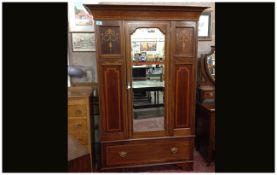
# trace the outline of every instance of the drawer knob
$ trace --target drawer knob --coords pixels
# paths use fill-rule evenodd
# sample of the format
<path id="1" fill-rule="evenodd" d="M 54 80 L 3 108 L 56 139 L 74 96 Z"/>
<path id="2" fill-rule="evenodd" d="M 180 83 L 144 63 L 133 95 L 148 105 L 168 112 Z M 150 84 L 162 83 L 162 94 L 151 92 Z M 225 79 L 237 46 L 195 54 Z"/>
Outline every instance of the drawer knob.
<path id="1" fill-rule="evenodd" d="M 122 157 L 126 157 L 127 156 L 127 152 L 123 151 L 121 152 L 119 152 L 119 156 Z"/>
<path id="2" fill-rule="evenodd" d="M 170 150 L 172 154 L 174 154 L 178 152 L 178 148 L 174 147 L 173 146 Z"/>
<path id="3" fill-rule="evenodd" d="M 75 124 L 75 128 L 81 128 L 82 125 L 80 123 L 76 123 L 78 124 Z"/>
<path id="4" fill-rule="evenodd" d="M 81 115 L 82 113 L 82 111 L 80 110 L 76 110 L 75 113 L 77 115 Z"/>

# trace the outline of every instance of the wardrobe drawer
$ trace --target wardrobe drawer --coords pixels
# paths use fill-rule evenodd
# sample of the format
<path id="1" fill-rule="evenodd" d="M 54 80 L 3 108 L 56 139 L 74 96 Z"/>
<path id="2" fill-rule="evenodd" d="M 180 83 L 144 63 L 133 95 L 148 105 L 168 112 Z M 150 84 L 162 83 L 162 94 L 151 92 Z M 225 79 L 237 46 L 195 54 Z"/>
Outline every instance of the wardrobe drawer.
<path id="1" fill-rule="evenodd" d="M 69 105 L 68 108 L 68 117 L 86 117 L 87 115 L 87 105 L 83 104 L 78 104 L 74 105 Z"/>
<path id="2" fill-rule="evenodd" d="M 145 140 L 139 143 L 135 142 L 136 143 L 127 142 L 129 143 L 106 145 L 104 146 L 105 164 L 107 166 L 129 165 L 136 164 L 154 163 L 174 161 L 181 161 L 188 160 L 192 159 L 192 141 L 175 141 L 177 140 L 169 141 L 161 141 L 161 140 L 153 142 L 145 141 Z"/>

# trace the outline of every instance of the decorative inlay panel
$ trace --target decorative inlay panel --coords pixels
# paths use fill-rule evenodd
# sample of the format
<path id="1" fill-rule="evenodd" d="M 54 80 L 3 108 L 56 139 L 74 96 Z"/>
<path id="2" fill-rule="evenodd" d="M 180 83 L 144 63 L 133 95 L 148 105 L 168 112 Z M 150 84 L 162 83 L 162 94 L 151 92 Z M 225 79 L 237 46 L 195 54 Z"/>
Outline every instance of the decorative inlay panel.
<path id="1" fill-rule="evenodd" d="M 194 56 L 194 49 L 195 45 L 194 40 L 194 28 L 190 27 L 176 27 L 176 33 L 175 48 L 176 46 L 175 54 L 178 55 L 188 56 L 190 57 Z"/>
<path id="2" fill-rule="evenodd" d="M 190 125 L 190 106 L 191 90 L 192 92 L 191 86 L 193 82 L 192 81 L 192 65 L 185 65 L 181 64 L 183 65 L 176 65 L 175 68 L 175 75 L 176 79 L 175 86 L 175 107 L 174 128 L 188 128 Z"/>
<path id="3" fill-rule="evenodd" d="M 103 97 L 104 95 L 103 104 L 105 105 L 103 118 L 106 122 L 105 124 L 105 128 L 104 128 L 106 132 L 122 131 L 123 129 L 123 118 L 122 120 L 123 114 L 122 96 L 121 75 L 121 66 L 119 65 L 104 65 L 103 67 L 102 65 L 103 77 Z"/>
<path id="4" fill-rule="evenodd" d="M 120 27 L 114 26 L 109 26 L 111 27 L 105 26 L 101 26 L 100 28 L 99 26 L 100 36 L 101 50 L 101 54 L 120 54 Z"/>

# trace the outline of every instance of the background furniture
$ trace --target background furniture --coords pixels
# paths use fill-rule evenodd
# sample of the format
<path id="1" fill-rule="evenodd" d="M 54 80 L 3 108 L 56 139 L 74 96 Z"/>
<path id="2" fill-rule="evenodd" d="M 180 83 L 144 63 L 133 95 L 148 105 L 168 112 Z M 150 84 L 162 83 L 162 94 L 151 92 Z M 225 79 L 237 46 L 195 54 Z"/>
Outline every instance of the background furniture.
<path id="1" fill-rule="evenodd" d="M 215 98 L 215 89 L 214 91 L 215 76 L 211 74 L 214 73 L 214 67 L 211 71 L 208 68 L 209 59 L 212 54 L 215 60 L 215 51 L 213 46 L 211 52 L 202 56 L 199 61 L 198 82 L 198 98 L 196 108 L 196 148 L 205 159 L 209 165 L 214 159 L 215 147 L 215 102 L 214 104 Z"/>
<path id="2" fill-rule="evenodd" d="M 97 45 L 97 64 L 99 87 L 100 119 L 100 136 L 101 154 L 100 171 L 116 171 L 116 169 L 121 169 L 142 166 L 147 166 L 171 164 L 175 164 L 185 169 L 192 169 L 193 159 L 195 125 L 194 120 L 196 86 L 197 24 L 198 18 L 205 7 L 162 6 L 132 5 L 116 5 L 94 4 L 87 4 L 86 6 L 92 13 L 95 20 L 95 26 Z M 135 109 L 133 107 L 134 88 L 133 84 L 132 67 L 134 61 L 131 54 L 133 49 L 131 42 L 134 34 L 141 29 L 149 29 L 148 33 L 159 31 L 164 38 L 161 43 L 156 44 L 163 44 L 164 48 L 158 58 L 163 61 L 164 69 L 163 75 L 161 79 L 164 83 L 164 107 L 158 110 L 162 112 L 162 126 L 160 130 L 135 131 L 134 126 L 137 120 L 134 116 Z M 155 45 L 148 45 L 147 49 L 153 51 Z M 152 59 L 152 62 L 155 55 L 147 56 L 143 60 L 147 62 L 147 57 Z"/>
<path id="3" fill-rule="evenodd" d="M 145 100 L 149 102 L 149 104 L 142 105 L 138 105 L 134 104 L 134 107 L 140 108 L 138 107 L 143 106 L 151 106 L 156 104 L 159 103 L 159 92 L 157 91 L 153 91 L 157 87 L 160 87 L 159 90 L 160 91 L 163 91 L 163 86 L 162 73 L 157 74 L 152 71 L 157 69 L 156 67 L 159 66 L 158 62 L 150 62 L 146 61 L 148 62 L 133 62 L 132 71 L 133 85 L 134 103 L 138 102 L 139 104 L 142 100 L 146 101 Z M 154 94 L 154 104 L 152 104 L 152 97 L 151 92 L 152 90 Z M 146 81 L 148 80 L 157 80 L 155 81 Z M 161 86 L 158 86 L 160 82 Z M 138 66 L 133 66 L 137 64 Z M 152 64 L 156 66 L 154 67 L 152 65 Z"/>
<path id="4" fill-rule="evenodd" d="M 83 145 L 75 138 L 69 135 L 68 136 L 68 172 L 91 172 L 91 161 L 90 154 L 87 147 Z"/>
<path id="5" fill-rule="evenodd" d="M 140 67 L 134 67 L 134 69 L 132 71 L 133 77 L 138 80 L 145 80 L 147 79 L 146 74 L 147 67 L 143 66 L 138 66 Z"/>
<path id="6" fill-rule="evenodd" d="M 158 81 L 149 81 L 145 80 L 147 81 L 133 81 L 133 86 L 132 86 L 134 94 L 135 93 L 140 93 L 152 91 L 155 93 L 153 95 L 154 99 L 154 104 L 151 103 L 147 104 L 142 104 L 136 105 L 134 100 L 134 104 L 133 107 L 136 109 L 142 108 L 153 107 L 157 106 L 157 107 L 165 105 L 163 103 L 159 103 L 159 94 L 160 90 L 162 93 L 164 90 L 164 84 L 162 82 Z M 151 97 L 150 100 L 151 102 Z"/>
<path id="7" fill-rule="evenodd" d="M 197 149 L 200 153 L 205 159 L 207 161 L 208 165 L 214 160 L 215 146 L 215 105 L 213 104 L 197 104 L 197 131 L 197 135 L 196 139 L 197 141 L 196 145 Z"/>
<path id="8" fill-rule="evenodd" d="M 93 159 L 92 155 L 91 128 L 92 120 L 90 120 L 90 102 L 91 88 L 87 87 L 69 87 L 68 90 L 68 134 L 79 141 L 80 143 L 86 147 L 89 153 L 89 164 L 92 165 Z"/>

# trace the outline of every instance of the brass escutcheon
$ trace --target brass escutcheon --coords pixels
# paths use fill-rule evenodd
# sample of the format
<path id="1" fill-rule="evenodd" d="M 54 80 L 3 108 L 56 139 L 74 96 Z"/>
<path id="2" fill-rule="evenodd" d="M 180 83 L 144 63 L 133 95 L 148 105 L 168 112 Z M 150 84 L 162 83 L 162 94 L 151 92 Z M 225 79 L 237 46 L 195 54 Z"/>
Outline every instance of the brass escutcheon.
<path id="1" fill-rule="evenodd" d="M 128 152 L 123 151 L 121 152 L 119 152 L 120 157 L 126 157 L 127 153 Z"/>
<path id="2" fill-rule="evenodd" d="M 172 154 L 174 154 L 178 152 L 178 148 L 174 147 L 173 146 L 170 150 Z"/>

